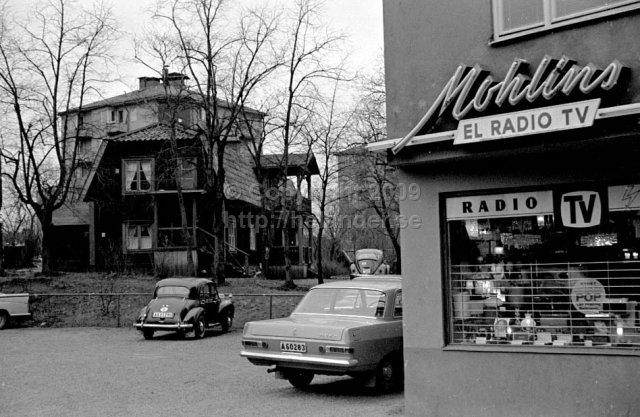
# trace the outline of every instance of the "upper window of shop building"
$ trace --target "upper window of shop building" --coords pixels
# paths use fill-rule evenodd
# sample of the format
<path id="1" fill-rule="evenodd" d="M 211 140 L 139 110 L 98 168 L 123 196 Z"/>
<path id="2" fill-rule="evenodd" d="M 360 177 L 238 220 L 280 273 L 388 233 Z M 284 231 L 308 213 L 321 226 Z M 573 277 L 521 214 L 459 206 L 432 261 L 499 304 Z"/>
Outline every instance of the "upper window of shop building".
<path id="1" fill-rule="evenodd" d="M 640 8 L 640 0 L 493 0 L 494 28 L 494 34 L 495 40 L 508 39 L 531 33 L 572 24 L 574 23 Z"/>
<path id="2" fill-rule="evenodd" d="M 448 248 L 449 336 L 449 345 L 537 346 L 563 348 L 640 350 L 640 184 L 625 185 L 567 187 L 482 195 L 456 196 L 446 198 L 446 225 Z"/>

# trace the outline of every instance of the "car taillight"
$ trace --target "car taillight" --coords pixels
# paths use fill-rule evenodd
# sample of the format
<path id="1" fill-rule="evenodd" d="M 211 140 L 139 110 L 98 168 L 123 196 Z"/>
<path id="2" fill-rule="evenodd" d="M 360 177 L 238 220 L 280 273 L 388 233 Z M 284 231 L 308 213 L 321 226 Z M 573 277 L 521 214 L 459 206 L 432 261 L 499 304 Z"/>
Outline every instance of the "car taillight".
<path id="1" fill-rule="evenodd" d="M 254 347 L 259 348 L 268 349 L 268 343 L 261 341 L 256 341 L 242 340 L 242 345 L 246 347 Z"/>
<path id="2" fill-rule="evenodd" d="M 325 348 L 328 353 L 353 354 L 354 352 L 354 348 L 348 347 L 332 346 L 328 346 Z"/>

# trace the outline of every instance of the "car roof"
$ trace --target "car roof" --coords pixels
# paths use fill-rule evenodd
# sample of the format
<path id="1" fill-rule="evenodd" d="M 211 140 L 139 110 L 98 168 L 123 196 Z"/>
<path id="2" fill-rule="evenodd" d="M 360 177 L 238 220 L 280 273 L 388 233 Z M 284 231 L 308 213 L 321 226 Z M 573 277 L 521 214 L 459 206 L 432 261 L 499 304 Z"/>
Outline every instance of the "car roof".
<path id="1" fill-rule="evenodd" d="M 317 285 L 311 289 L 320 288 L 352 288 L 371 289 L 383 291 L 394 289 L 400 289 L 402 286 L 402 281 L 400 275 L 379 275 L 375 276 L 365 276 L 357 277 L 352 280 L 343 280 Z"/>
<path id="2" fill-rule="evenodd" d="M 164 286 L 177 286 L 190 287 L 197 286 L 201 284 L 205 284 L 214 283 L 210 280 L 205 278 L 167 278 L 157 282 L 156 285 L 157 287 Z"/>

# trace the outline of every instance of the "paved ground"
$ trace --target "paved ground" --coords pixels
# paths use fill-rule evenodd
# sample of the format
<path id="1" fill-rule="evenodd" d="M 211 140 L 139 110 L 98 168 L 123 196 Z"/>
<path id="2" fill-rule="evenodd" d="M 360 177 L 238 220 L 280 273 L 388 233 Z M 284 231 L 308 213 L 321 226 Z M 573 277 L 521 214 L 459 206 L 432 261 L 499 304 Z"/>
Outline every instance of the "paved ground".
<path id="1" fill-rule="evenodd" d="M 91 328 L 43 329 L 31 328 L 18 328 L 0 331 L 0 416 L 12 417 L 33 416 L 43 417 L 160 416 L 212 415 L 227 416 L 332 416 L 367 417 L 403 415 L 403 393 L 397 393 L 378 396 L 346 377 L 317 377 L 307 391 L 301 391 L 291 387 L 287 381 L 277 380 L 262 367 L 255 366 L 239 356 L 241 328 L 226 334 L 210 332 L 204 340 L 178 340 L 171 334 L 161 334 L 151 341 L 145 341 L 140 334 L 132 329 Z"/>

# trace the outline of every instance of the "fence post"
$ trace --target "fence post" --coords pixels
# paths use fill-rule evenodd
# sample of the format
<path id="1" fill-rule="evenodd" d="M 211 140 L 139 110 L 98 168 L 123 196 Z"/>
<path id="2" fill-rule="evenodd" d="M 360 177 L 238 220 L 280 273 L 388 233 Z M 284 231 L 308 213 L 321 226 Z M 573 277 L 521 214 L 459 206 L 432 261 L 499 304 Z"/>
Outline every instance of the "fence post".
<path id="1" fill-rule="evenodd" d="M 269 295 L 269 319 L 272 319 L 273 300 L 273 295 Z"/>
<path id="2" fill-rule="evenodd" d="M 117 316 L 117 327 L 120 328 L 121 326 L 121 320 L 120 301 L 120 294 L 116 295 Z"/>

